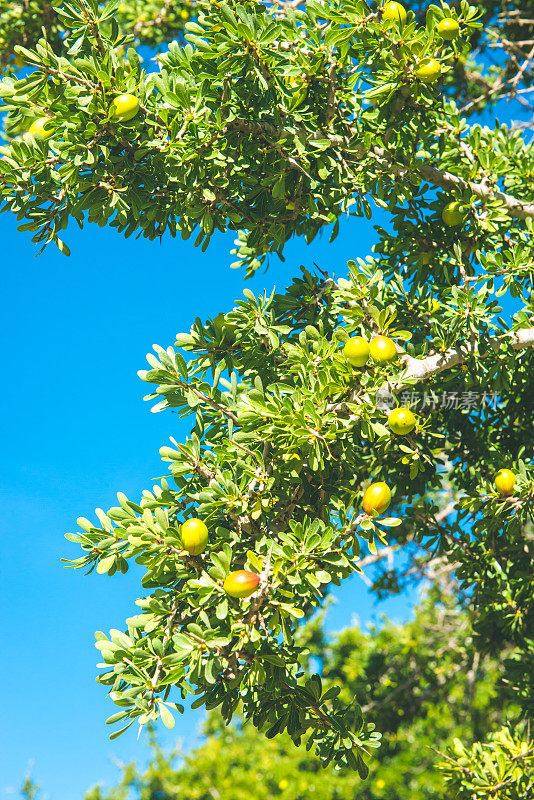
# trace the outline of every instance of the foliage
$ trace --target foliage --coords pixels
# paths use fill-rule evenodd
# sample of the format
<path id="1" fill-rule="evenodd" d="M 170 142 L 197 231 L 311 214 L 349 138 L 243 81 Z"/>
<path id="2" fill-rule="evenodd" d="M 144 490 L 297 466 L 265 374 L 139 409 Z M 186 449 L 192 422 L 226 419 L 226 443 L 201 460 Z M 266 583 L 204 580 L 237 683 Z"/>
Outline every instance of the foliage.
<path id="1" fill-rule="evenodd" d="M 65 56 L 44 41 L 31 48 L 17 47 L 33 70 L 20 80 L 5 77 L 0 91 L 9 112 L 8 132 L 20 134 L 4 151 L 1 176 L 6 208 L 17 214 L 37 242 L 56 242 L 69 220 L 109 223 L 128 236 L 136 232 L 153 239 L 167 232 L 187 238 L 196 231 L 196 243 L 206 248 L 214 231 L 238 231 L 238 260 L 252 273 L 272 251 L 281 255 L 286 241 L 297 233 L 310 242 L 322 228 L 336 222 L 345 214 L 371 216 L 370 196 L 393 211 L 415 219 L 429 207 L 422 179 L 472 199 L 469 181 L 479 168 L 488 173 L 487 185 L 498 182 L 490 176 L 507 174 L 506 183 L 528 195 L 533 154 L 519 139 L 497 130 L 489 139 L 476 127 L 458 142 L 465 126 L 455 105 L 434 85 L 425 85 L 416 76 L 417 65 L 430 53 L 438 57 L 444 77 L 469 53 L 469 36 L 478 30 L 479 12 L 464 1 L 459 11 L 462 36 L 449 44 L 437 37 L 436 24 L 453 10 L 431 6 L 423 26 L 411 17 L 402 32 L 363 1 L 300 4 L 279 16 L 259 2 L 197 3 L 197 20 L 186 23 L 188 46 L 172 43 L 159 60 L 160 72 L 146 74 L 133 47 L 121 54 L 130 37 L 111 21 L 119 0 L 99 9 L 96 0 L 77 0 L 57 11 L 60 26 L 68 31 Z M 475 235 L 502 235 L 503 205 L 488 188 L 484 212 L 472 204 L 471 220 Z M 114 94 L 133 91 L 141 100 L 141 112 L 126 125 L 110 122 L 109 107 Z M 52 116 L 55 134 L 48 143 L 24 133 L 35 116 Z M 454 181 L 431 172 L 435 164 L 454 173 Z M 491 166 L 488 147 L 496 150 Z"/>
<path id="2" fill-rule="evenodd" d="M 402 695 L 374 704 L 381 676 L 370 677 L 362 690 L 347 691 L 344 673 L 330 683 L 327 668 L 314 673 L 301 638 L 303 625 L 331 589 L 371 563 L 385 564 L 373 586 L 380 595 L 399 591 L 422 576 L 456 593 L 472 624 L 473 640 L 458 642 L 457 667 L 465 668 L 471 648 L 500 662 L 500 689 L 526 720 L 534 709 L 534 629 L 533 442 L 532 413 L 534 313 L 532 236 L 534 153 L 521 125 L 483 127 L 468 115 L 509 97 L 526 104 L 532 90 L 532 3 L 496 2 L 423 5 L 417 1 L 403 23 L 388 19 L 381 4 L 358 1 L 196 2 L 181 39 L 158 55 L 159 72 L 147 72 L 136 48 L 142 42 L 158 45 L 179 35 L 182 23 L 151 5 L 75 0 L 54 10 L 53 22 L 35 43 L 39 7 L 29 5 L 28 40 L 14 49 L 28 64 L 22 75 L 5 74 L 0 89 L 7 113 L 0 177 L 4 203 L 43 246 L 52 241 L 68 254 L 60 235 L 70 221 L 110 224 L 128 236 L 192 235 L 204 249 L 216 231 L 236 231 L 238 262 L 251 274 L 295 234 L 310 240 L 346 215 L 371 216 L 373 203 L 391 214 L 372 256 L 351 261 L 345 278 L 305 272 L 283 294 L 255 297 L 248 289 L 232 310 L 178 335 L 174 347 L 157 347 L 141 377 L 151 385 L 156 410 L 170 409 L 190 422 L 190 438 L 160 451 L 171 473 L 136 503 L 119 492 L 118 505 L 67 537 L 85 552 L 70 565 L 109 576 L 142 566 L 140 612 L 127 620 L 127 630 L 96 634 L 104 683 L 119 709 L 109 720 L 118 736 L 134 722 L 173 725 L 182 700 L 193 693 L 195 708 L 219 709 L 226 724 L 236 712 L 267 736 L 309 747 L 321 761 L 368 776 L 370 752 L 400 717 Z M 527 760 L 493 740 L 466 757 L 473 772 L 495 755 L 508 789 L 528 786 Z M 395 342 L 397 358 L 352 368 L 341 349 L 354 336 L 386 335 Z M 371 481 L 387 482 L 394 495 L 392 517 L 361 513 L 362 496 Z M 228 573 L 242 568 L 260 575 L 259 589 L 246 600 L 229 597 L 223 586 Z M 193 556 L 182 546 L 181 523 L 199 517 L 209 530 L 207 550 Z M 414 432 L 396 436 L 388 422 L 389 406 L 412 406 L 418 414 Z M 110 111 L 114 96 L 127 93 L 136 116 L 121 122 Z M 512 495 L 500 494 L 492 479 L 505 466 L 518 477 Z M 444 42 L 437 27 L 446 18 L 459 21 L 459 37 Z M 449 779 L 467 797 L 472 774 L 457 770 Z M 27 131 L 33 120 L 49 116 L 49 139 Z M 433 663 L 428 677 L 431 694 L 439 689 L 439 665 Z M 23 30 L 10 22 L 6 53 Z M 488 52 L 496 41 L 502 51 L 494 66 L 488 66 Z M 514 312 L 502 318 L 501 297 Z"/>
<path id="3" fill-rule="evenodd" d="M 468 751 L 458 739 L 452 749 L 453 758 L 449 758 L 442 767 L 447 774 L 447 786 L 454 791 L 454 796 L 460 800 L 486 800 L 497 796 L 501 800 L 522 800 L 531 796 L 534 791 L 534 750 L 530 742 L 519 733 L 514 733 L 506 726 L 493 735 L 488 744 L 475 743 Z"/>
<path id="4" fill-rule="evenodd" d="M 38 796 L 40 787 L 35 783 L 29 775 L 24 778 L 22 786 L 20 790 L 21 796 L 24 800 L 35 800 Z"/>
<path id="5" fill-rule="evenodd" d="M 35 47 L 43 35 L 43 29 L 47 41 L 58 55 L 69 56 L 65 40 L 68 30 L 64 25 L 64 19 L 57 12 L 59 3 L 55 5 L 47 0 L 29 0 L 19 3 L 12 0 L 0 0 L 0 69 L 6 74 L 14 73 L 24 65 L 20 54 L 16 54 L 16 47 L 21 46 L 27 48 Z M 183 33 L 183 26 L 195 11 L 195 3 L 188 0 L 173 2 L 157 0 L 121 0 L 116 5 L 114 16 L 122 32 L 128 34 L 136 45 L 147 45 L 154 47 L 177 37 Z"/>
<path id="6" fill-rule="evenodd" d="M 499 463 L 479 449 L 479 439 L 486 437 L 486 449 L 507 425 L 507 402 L 491 416 L 478 416 L 473 450 L 469 438 L 473 416 L 470 410 L 441 411 L 420 420 L 416 433 L 398 438 L 386 428 L 387 415 L 376 400 L 386 381 L 392 386 L 410 382 L 405 361 L 370 367 L 356 374 L 338 350 L 354 329 L 369 333 L 377 325 L 398 340 L 412 339 L 406 350 L 418 353 L 417 316 L 411 315 L 412 336 L 398 327 L 394 303 L 401 283 L 398 276 L 387 281 L 374 262 L 352 266 L 351 281 L 340 281 L 337 289 L 306 273 L 283 295 L 257 298 L 248 290 L 222 327 L 197 320 L 190 333 L 178 335 L 177 345 L 194 357 L 187 362 L 178 350 L 158 348 L 142 378 L 155 386 L 156 410 L 171 408 L 183 417 L 195 416 L 189 441 L 161 449 L 162 458 L 170 463 L 175 489 L 165 479 L 135 503 L 118 493 L 120 506 L 98 514 L 101 528 L 80 518 L 83 533 L 67 536 L 87 552 L 73 566 L 110 574 L 127 571 L 129 559 L 147 569 L 141 583 L 150 596 L 136 601 L 143 613 L 128 619 L 128 633 L 96 634 L 106 672 L 99 678 L 121 709 L 109 722 L 149 722 L 162 713 L 164 723 L 172 726 L 170 688 L 179 685 L 183 698 L 194 686 L 195 706 L 218 707 L 227 722 L 241 702 L 244 716 L 272 736 L 287 729 L 297 745 L 306 734 L 325 762 L 353 763 L 355 745 L 362 753 L 377 743 L 373 727 L 364 723 L 354 701 L 337 699 L 334 687 L 325 692 L 319 675 L 303 681 L 295 637 L 298 621 L 320 603 L 329 584 L 337 585 L 359 569 L 360 550 L 371 555 L 386 541 L 422 546 L 418 568 L 435 559 L 451 559 L 477 613 L 476 629 L 482 649 L 517 647 L 528 652 L 532 611 L 532 538 L 523 536 L 531 508 L 530 472 L 520 456 L 528 445 L 524 436 L 507 450 L 519 473 L 518 490 L 510 502 L 487 483 Z M 373 519 L 360 512 L 362 492 L 369 478 L 383 477 L 396 489 L 394 503 L 404 516 Z M 221 586 L 226 574 L 240 567 L 262 574 L 261 588 L 249 602 L 229 599 Z M 181 549 L 180 520 L 201 515 L 210 531 L 210 548 L 196 558 Z M 449 481 L 463 494 L 455 517 L 439 526 L 435 501 Z M 499 351 L 483 358 L 474 353 L 464 387 L 477 388 L 487 369 L 504 370 Z M 496 573 L 510 594 L 494 594 Z M 448 380 L 436 377 L 433 386 L 438 396 Z M 520 674 L 521 690 L 528 694 L 529 674 Z M 493 631 L 495 616 L 500 609 L 498 638 Z M 421 333 L 428 331 L 425 315 L 421 315 Z"/>
<path id="7" fill-rule="evenodd" d="M 385 739 L 372 764 L 369 779 L 363 787 L 354 773 L 343 771 L 332 773 L 318 769 L 317 761 L 302 748 L 294 748 L 286 734 L 267 741 L 250 726 L 222 727 L 218 717 L 211 714 L 205 727 L 210 736 L 202 746 L 180 759 L 180 751 L 164 754 L 151 734 L 152 759 L 145 771 L 128 764 L 119 785 L 107 791 L 97 787 L 88 793 L 86 800 L 124 800 L 132 795 L 141 800 L 188 797 L 192 800 L 211 800 L 216 792 L 218 800 L 249 800 L 251 785 L 258 800 L 279 797 L 283 800 L 307 800 L 318 796 L 325 800 L 351 800 L 355 795 L 362 800 L 424 800 L 443 797 L 443 779 L 433 767 L 436 749 L 442 750 L 458 736 L 469 741 L 483 736 L 506 715 L 517 711 L 503 704 L 495 683 L 502 665 L 490 658 L 478 663 L 468 619 L 449 596 L 434 591 L 417 610 L 414 620 L 403 625 L 386 624 L 367 633 L 351 626 L 331 639 L 325 638 L 320 619 L 311 621 L 300 633 L 300 643 L 309 646 L 311 658 L 321 658 L 323 677 L 328 687 L 341 679 L 347 698 L 355 694 L 368 698 L 379 714 Z"/>

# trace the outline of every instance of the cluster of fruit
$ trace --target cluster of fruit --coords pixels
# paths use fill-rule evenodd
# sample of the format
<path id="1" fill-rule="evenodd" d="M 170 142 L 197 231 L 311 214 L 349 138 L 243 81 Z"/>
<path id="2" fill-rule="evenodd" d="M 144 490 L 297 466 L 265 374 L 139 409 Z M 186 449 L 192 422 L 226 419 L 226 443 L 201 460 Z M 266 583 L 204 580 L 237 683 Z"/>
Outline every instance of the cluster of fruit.
<path id="1" fill-rule="evenodd" d="M 133 95 L 129 94 L 121 94 L 114 98 L 109 109 L 111 122 L 125 122 L 134 118 L 139 111 L 140 107 L 139 99 Z M 29 131 L 35 138 L 47 140 L 54 135 L 54 129 L 52 117 L 47 116 L 43 116 L 34 120 L 30 126 Z"/>
<path id="2" fill-rule="evenodd" d="M 182 524 L 181 529 L 182 544 L 185 551 L 194 556 L 201 554 L 207 547 L 209 536 L 209 532 L 207 527 L 203 521 L 197 518 L 191 518 Z M 247 598 L 255 592 L 260 582 L 260 576 L 256 573 L 246 570 L 237 570 L 229 574 L 225 579 L 223 585 L 224 591 L 230 596 L 236 598 Z"/>
<path id="3" fill-rule="evenodd" d="M 419 62 L 414 70 L 414 74 L 422 83 L 429 84 L 434 83 L 441 76 L 442 70 L 440 61 L 432 57 L 426 57 Z M 382 9 L 382 20 L 391 25 L 395 24 L 402 26 L 406 22 L 407 16 L 407 11 L 401 3 L 392 1 L 386 2 Z M 437 24 L 437 34 L 445 41 L 451 42 L 456 39 L 460 33 L 460 25 L 457 19 L 450 17 L 445 17 Z"/>
<path id="4" fill-rule="evenodd" d="M 190 518 L 181 525 L 181 535 L 183 548 L 189 555 L 194 556 L 200 555 L 207 548 L 209 537 L 209 532 L 205 523 L 197 518 Z M 250 597 L 257 590 L 260 583 L 260 576 L 256 573 L 249 570 L 242 569 L 231 572 L 224 580 L 223 589 L 231 597 L 242 599 Z M 385 482 L 374 482 L 364 492 L 362 503 L 364 512 L 372 519 L 386 511 L 391 502 L 391 490 Z M 513 494 L 516 481 L 516 475 L 509 469 L 500 469 L 496 475 L 494 484 L 498 492 L 505 497 Z M 396 411 L 411 414 L 410 409 L 395 409 L 391 414 Z"/>
<path id="5" fill-rule="evenodd" d="M 379 363 L 385 363 L 393 361 L 397 356 L 397 350 L 394 341 L 388 337 L 380 335 L 375 337 L 369 343 L 365 338 L 358 336 L 349 339 L 343 348 L 343 352 L 347 360 L 353 367 L 360 368 L 364 367 L 370 358 Z M 391 491 L 385 482 L 377 482 L 370 485 L 365 492 L 363 498 L 363 507 L 365 512 L 370 518 L 382 513 L 389 507 L 391 500 Z M 389 413 L 387 422 L 392 432 L 397 435 L 404 436 L 412 432 L 416 425 L 416 418 L 409 407 L 399 407 L 394 409 Z M 496 475 L 494 483 L 496 489 L 502 496 L 509 496 L 513 494 L 516 481 L 516 475 L 509 469 L 500 469 Z"/>
<path id="6" fill-rule="evenodd" d="M 369 342 L 364 338 L 360 336 L 353 337 L 347 341 L 343 349 L 344 356 L 353 367 L 360 368 L 364 367 L 370 358 L 379 363 L 393 362 L 397 356 L 397 347 L 391 338 L 379 334 Z M 363 507 L 366 514 L 371 517 L 381 514 L 389 507 L 391 500 L 391 491 L 385 482 L 377 482 L 370 485 L 365 492 L 363 498 Z M 391 411 L 388 417 L 388 424 L 393 433 L 397 435 L 406 435 L 412 432 L 416 425 L 416 419 L 409 407 L 399 407 Z"/>
<path id="7" fill-rule="evenodd" d="M 385 482 L 375 482 L 368 487 L 364 494 L 362 503 L 364 511 L 371 518 L 379 515 L 386 511 L 390 504 L 391 500 L 391 490 Z M 497 491 L 504 497 L 508 497 L 513 494 L 516 481 L 516 477 L 513 471 L 504 467 L 498 471 L 494 480 L 494 485 Z"/>

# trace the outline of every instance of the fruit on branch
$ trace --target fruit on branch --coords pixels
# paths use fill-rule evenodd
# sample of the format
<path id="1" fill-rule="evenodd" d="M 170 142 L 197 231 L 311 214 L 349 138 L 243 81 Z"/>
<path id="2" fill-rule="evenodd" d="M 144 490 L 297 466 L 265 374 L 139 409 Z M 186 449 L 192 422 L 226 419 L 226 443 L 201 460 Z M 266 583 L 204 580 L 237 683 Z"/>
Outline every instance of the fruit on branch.
<path id="1" fill-rule="evenodd" d="M 37 139 L 41 139 L 48 140 L 54 133 L 49 124 L 51 121 L 50 117 L 44 116 L 33 121 L 29 128 L 29 132 Z"/>
<path id="2" fill-rule="evenodd" d="M 401 3 L 392 1 L 385 4 L 382 10 L 382 16 L 383 20 L 391 23 L 394 22 L 400 24 L 404 23 L 407 17 L 407 11 Z"/>
<path id="3" fill-rule="evenodd" d="M 225 315 L 221 312 L 212 320 L 212 324 L 217 330 L 220 334 L 223 339 L 225 338 L 232 342 L 235 341 L 235 335 L 236 325 L 232 324 L 225 320 Z"/>
<path id="4" fill-rule="evenodd" d="M 133 95 L 129 94 L 121 94 L 114 98 L 110 106 L 110 118 L 114 121 L 127 122 L 137 115 L 140 107 L 139 99 Z"/>
<path id="5" fill-rule="evenodd" d="M 391 338 L 380 335 L 372 339 L 369 346 L 371 358 L 380 363 L 384 363 L 392 361 L 396 358 L 397 354 L 395 343 Z"/>
<path id="6" fill-rule="evenodd" d="M 391 500 L 391 490 L 385 482 L 375 482 L 368 487 L 364 493 L 362 503 L 365 513 L 371 516 L 375 516 L 381 514 L 389 507 Z"/>
<path id="7" fill-rule="evenodd" d="M 516 481 L 516 475 L 509 469 L 503 468 L 498 471 L 495 477 L 494 482 L 495 487 L 500 494 L 504 496 L 509 496 L 513 494 Z"/>
<path id="8" fill-rule="evenodd" d="M 204 551 L 207 545 L 209 534 L 208 529 L 204 522 L 197 518 L 191 518 L 181 525 L 181 535 L 183 547 L 190 555 L 198 555 Z"/>
<path id="9" fill-rule="evenodd" d="M 256 590 L 260 581 L 260 575 L 247 570 L 237 570 L 229 574 L 224 581 L 223 587 L 225 592 L 232 597 L 237 598 L 246 598 L 253 594 Z"/>
<path id="10" fill-rule="evenodd" d="M 457 38 L 460 31 L 460 27 L 458 21 L 451 18 L 445 18 L 440 21 L 437 27 L 437 32 L 443 39 L 447 41 L 451 41 Z"/>
<path id="11" fill-rule="evenodd" d="M 368 361 L 370 354 L 370 345 L 362 336 L 357 336 L 348 340 L 343 349 L 343 354 L 352 366 L 357 367 L 363 367 Z"/>
<path id="12" fill-rule="evenodd" d="M 398 435 L 405 435 L 411 432 L 415 427 L 416 423 L 416 419 L 412 411 L 407 407 L 400 407 L 392 410 L 388 417 L 388 422 L 389 426 L 393 432 Z"/>
<path id="13" fill-rule="evenodd" d="M 14 57 L 14 62 L 15 66 L 19 69 L 23 67 L 25 63 L 25 59 L 24 58 L 21 54 L 17 53 L 16 53 Z"/>
<path id="14" fill-rule="evenodd" d="M 423 83 L 428 84 L 434 83 L 441 75 L 441 65 L 439 61 L 433 58 L 426 58 L 421 61 L 415 70 L 415 74 Z"/>
<path id="15" fill-rule="evenodd" d="M 460 201 L 452 201 L 445 206 L 442 212 L 442 219 L 445 225 L 451 227 L 457 226 L 463 223 L 467 216 L 467 209 Z"/>

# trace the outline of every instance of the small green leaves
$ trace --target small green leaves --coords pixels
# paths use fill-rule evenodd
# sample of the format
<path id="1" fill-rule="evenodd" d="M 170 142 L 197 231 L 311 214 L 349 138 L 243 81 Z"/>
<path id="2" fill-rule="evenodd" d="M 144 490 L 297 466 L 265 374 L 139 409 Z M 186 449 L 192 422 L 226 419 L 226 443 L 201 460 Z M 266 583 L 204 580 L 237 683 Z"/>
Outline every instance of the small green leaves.
<path id="1" fill-rule="evenodd" d="M 174 717 L 166 704 L 162 702 L 158 702 L 158 708 L 161 719 L 166 728 L 171 729 L 175 727 L 175 721 Z"/>

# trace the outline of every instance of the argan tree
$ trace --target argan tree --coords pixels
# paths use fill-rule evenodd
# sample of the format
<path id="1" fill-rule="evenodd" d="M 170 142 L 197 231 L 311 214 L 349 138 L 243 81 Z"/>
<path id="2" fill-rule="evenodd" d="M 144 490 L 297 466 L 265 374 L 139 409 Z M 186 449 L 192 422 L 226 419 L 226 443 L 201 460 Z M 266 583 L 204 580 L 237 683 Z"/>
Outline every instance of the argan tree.
<path id="1" fill-rule="evenodd" d="M 383 743 L 370 763 L 370 776 L 363 784 L 356 772 L 322 770 L 313 754 L 295 747 L 286 733 L 268 740 L 252 726 L 224 725 L 217 711 L 212 711 L 204 727 L 205 741 L 192 752 L 181 753 L 179 747 L 166 753 L 150 731 L 151 759 L 146 767 L 124 764 L 118 784 L 110 788 L 97 785 L 87 793 L 86 800 L 214 800 L 249 800 L 252 785 L 256 800 L 314 800 L 420 800 L 458 796 L 444 787 L 443 769 L 450 773 L 451 765 L 458 756 L 459 738 L 470 742 L 493 734 L 505 717 L 512 719 L 517 713 L 495 685 L 503 668 L 499 658 L 478 659 L 467 612 L 460 609 L 451 592 L 452 584 L 445 590 L 433 589 L 415 611 L 413 619 L 403 625 L 386 624 L 369 632 L 351 626 L 331 638 L 325 634 L 319 617 L 299 629 L 298 644 L 308 647 L 312 659 L 320 659 L 322 678 L 326 687 L 341 683 L 343 699 L 361 698 L 367 711 L 379 715 Z M 521 729 L 498 733 L 499 747 L 506 746 L 514 756 L 529 747 Z M 527 789 L 534 768 L 516 760 L 514 767 Z M 472 777 L 490 769 L 477 751 Z M 436 759 L 441 760 L 442 770 L 432 768 Z M 494 777 L 478 786 L 496 785 Z"/>
<path id="2" fill-rule="evenodd" d="M 135 502 L 118 493 L 119 506 L 78 522 L 82 532 L 68 535 L 85 553 L 70 565 L 111 575 L 126 571 L 131 560 L 145 569 L 137 614 L 127 619 L 127 630 L 96 634 L 104 672 L 99 676 L 119 710 L 107 720 L 120 726 L 113 734 L 160 718 L 169 728 L 187 695 L 228 722 L 237 711 L 269 738 L 283 733 L 312 750 L 323 764 L 354 768 L 365 778 L 369 754 L 379 745 L 381 709 L 369 710 L 308 670 L 298 628 L 334 587 L 369 563 L 400 555 L 376 583 L 378 592 L 397 591 L 417 576 L 453 582 L 471 621 L 478 663 L 490 656 L 502 659 L 501 687 L 526 720 L 533 711 L 534 640 L 532 502 L 533 281 L 534 149 L 527 143 L 533 59 L 534 8 L 530 2 L 414 6 L 413 11 L 395 2 L 197 2 L 181 34 L 183 3 L 159 5 L 148 27 L 148 5 L 73 1 L 53 9 L 29 3 L 27 27 L 13 24 L 6 40 L 26 72 L 20 77 L 6 74 L 0 88 L 7 114 L 0 173 L 4 204 L 43 247 L 52 242 L 69 253 L 60 236 L 70 221 L 110 224 L 125 235 L 190 237 L 205 249 L 215 231 L 235 230 L 237 262 L 250 275 L 297 234 L 309 242 L 326 227 L 334 237 L 343 216 L 371 216 L 375 204 L 391 216 L 372 255 L 360 254 L 342 278 L 304 271 L 283 294 L 256 297 L 248 289 L 233 308 L 178 335 L 173 347 L 156 347 L 142 376 L 159 411 L 170 408 L 192 422 L 189 438 L 160 450 L 171 474 Z M 532 748 L 513 750 L 503 735 L 483 752 L 461 748 L 449 777 L 458 797 L 468 797 L 478 762 L 489 770 L 488 798 L 517 779 L 519 798 Z M 482 126 L 471 115 L 507 97 L 526 106 L 526 124 Z M 145 72 L 135 45 L 176 37 L 157 57 L 158 71 Z M 491 756 L 512 773 L 493 776 Z M 514 311 L 500 316 L 503 296 Z M 11 50 L 2 60 L 11 71 Z"/>

